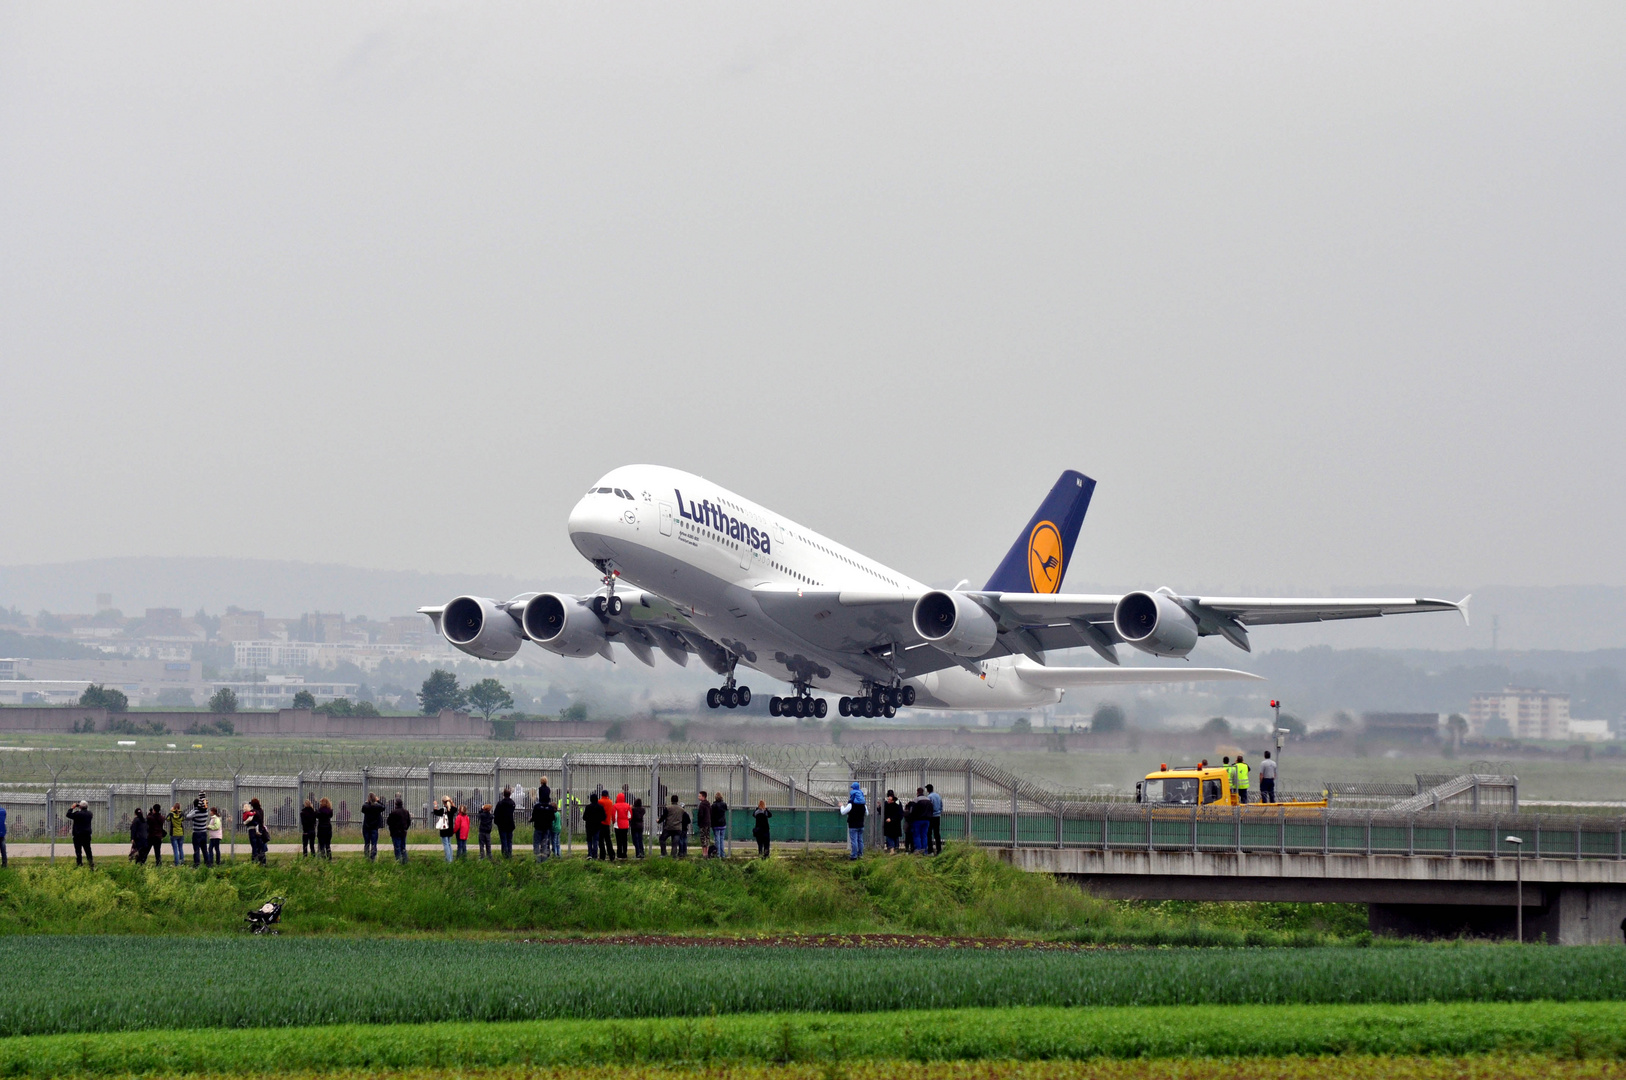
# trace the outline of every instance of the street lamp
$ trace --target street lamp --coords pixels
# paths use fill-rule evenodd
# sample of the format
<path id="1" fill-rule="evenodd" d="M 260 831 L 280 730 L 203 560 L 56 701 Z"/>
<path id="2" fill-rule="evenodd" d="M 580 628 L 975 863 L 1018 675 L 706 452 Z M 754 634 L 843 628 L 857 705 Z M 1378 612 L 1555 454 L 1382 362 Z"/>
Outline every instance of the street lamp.
<path id="1" fill-rule="evenodd" d="M 1515 845 L 1516 854 L 1516 937 L 1518 942 L 1522 944 L 1523 939 L 1522 930 L 1522 838 L 1510 835 L 1505 838 L 1505 842 Z"/>

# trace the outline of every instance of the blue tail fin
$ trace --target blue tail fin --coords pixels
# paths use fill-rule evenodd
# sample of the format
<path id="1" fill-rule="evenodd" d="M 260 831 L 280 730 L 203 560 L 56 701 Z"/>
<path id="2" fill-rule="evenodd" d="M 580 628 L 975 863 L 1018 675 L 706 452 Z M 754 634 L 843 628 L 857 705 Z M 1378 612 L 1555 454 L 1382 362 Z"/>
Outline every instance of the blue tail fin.
<path id="1" fill-rule="evenodd" d="M 986 585 L 985 591 L 1048 593 L 1058 592 L 1070 563 L 1076 539 L 1096 484 L 1094 480 L 1076 471 L 1069 470 L 1063 473 Z"/>

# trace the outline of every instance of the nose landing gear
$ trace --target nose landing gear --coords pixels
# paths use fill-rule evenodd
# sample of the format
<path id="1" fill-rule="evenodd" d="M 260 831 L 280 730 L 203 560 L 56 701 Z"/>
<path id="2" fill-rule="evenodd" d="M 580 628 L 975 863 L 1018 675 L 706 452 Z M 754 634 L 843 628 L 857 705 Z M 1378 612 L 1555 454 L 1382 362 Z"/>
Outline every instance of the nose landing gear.
<path id="1" fill-rule="evenodd" d="M 608 568 L 608 563 L 599 566 L 604 572 L 601 580 L 607 591 L 605 595 L 594 597 L 591 603 L 592 610 L 600 617 L 621 615 L 623 608 L 623 600 L 615 594 L 615 586 L 620 572 Z"/>

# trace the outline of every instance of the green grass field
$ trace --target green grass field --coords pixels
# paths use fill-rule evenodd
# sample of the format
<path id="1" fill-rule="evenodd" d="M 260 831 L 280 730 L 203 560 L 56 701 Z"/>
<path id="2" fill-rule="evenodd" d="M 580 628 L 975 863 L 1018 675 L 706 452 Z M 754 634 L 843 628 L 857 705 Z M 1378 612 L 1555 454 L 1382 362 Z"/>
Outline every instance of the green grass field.
<path id="1" fill-rule="evenodd" d="M 1021 1007 L 838 1015 L 806 1013 L 599 1021 L 563 1020 L 491 1024 L 360 1025 L 42 1036 L 0 1039 L 0 1076 L 165 1075 L 432 1068 L 442 1075 L 470 1068 L 607 1065 L 820 1063 L 833 1075 L 869 1071 L 859 1063 L 875 1061 L 975 1061 L 1278 1057 L 1329 1055 L 1446 1055 L 1528 1053 L 1577 1057 L 1622 1055 L 1626 1003 L 1532 1003 L 1410 1006 L 1200 1006 L 1149 1008 L 1066 1009 Z"/>
<path id="2" fill-rule="evenodd" d="M 94 873 L 67 864 L 18 863 L 0 879 L 0 934 L 81 933 L 189 934 L 239 932 L 244 911 L 277 894 L 287 898 L 284 934 L 428 934 L 458 936 L 525 933 L 909 932 L 966 935 L 1010 935 L 1158 944 L 1315 944 L 1366 937 L 1364 908 L 1352 905 L 1124 905 L 1092 898 L 1075 887 L 1013 869 L 972 846 L 955 845 L 935 859 L 873 858 L 853 863 L 836 854 L 797 854 L 766 861 L 662 860 L 607 864 L 578 859 L 444 862 L 438 855 L 415 856 L 403 868 L 387 858 L 374 864 L 356 857 L 325 861 L 280 856 L 263 868 L 242 860 L 217 870 L 140 867 L 103 859 Z"/>
<path id="3" fill-rule="evenodd" d="M 0 937 L 0 962 L 8 988 L 0 997 L 0 1036 L 148 1029 L 276 1027 L 309 1025 L 680 1017 L 783 1012 L 861 1013 L 908 1009 L 1014 1006 L 1091 1007 L 1204 1005 L 1385 1004 L 1559 1001 L 1626 1001 L 1626 966 L 1621 949 L 1472 946 L 1394 949 L 1212 950 L 1181 949 L 1047 950 L 1028 949 L 808 948 L 761 946 L 581 945 L 377 939 L 199 939 L 188 943 L 140 937 Z"/>

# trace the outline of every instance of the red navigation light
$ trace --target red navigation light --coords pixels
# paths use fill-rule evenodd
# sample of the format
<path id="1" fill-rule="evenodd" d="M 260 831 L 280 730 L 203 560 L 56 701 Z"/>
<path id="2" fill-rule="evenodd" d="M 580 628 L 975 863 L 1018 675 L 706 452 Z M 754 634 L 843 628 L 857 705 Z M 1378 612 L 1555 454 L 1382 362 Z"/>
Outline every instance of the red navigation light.
<path id="1" fill-rule="evenodd" d="M 1269 704 L 1272 709 L 1279 708 L 1280 703 L 1276 700 L 1271 700 Z"/>

